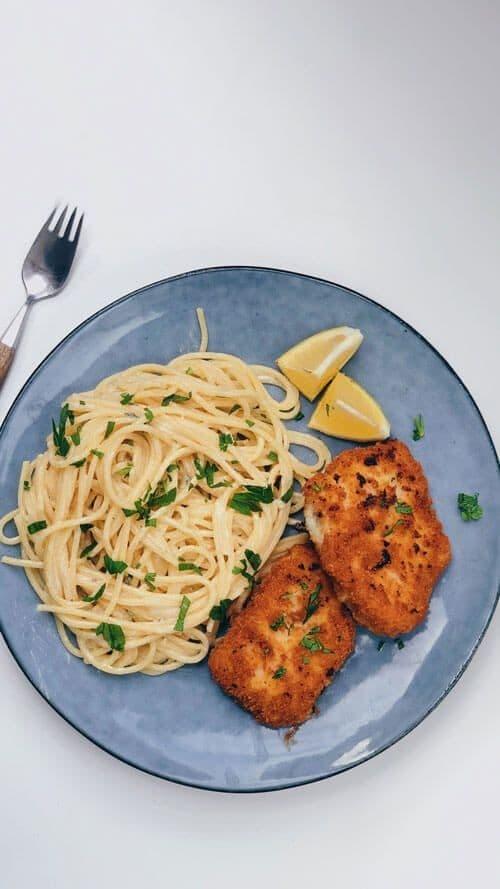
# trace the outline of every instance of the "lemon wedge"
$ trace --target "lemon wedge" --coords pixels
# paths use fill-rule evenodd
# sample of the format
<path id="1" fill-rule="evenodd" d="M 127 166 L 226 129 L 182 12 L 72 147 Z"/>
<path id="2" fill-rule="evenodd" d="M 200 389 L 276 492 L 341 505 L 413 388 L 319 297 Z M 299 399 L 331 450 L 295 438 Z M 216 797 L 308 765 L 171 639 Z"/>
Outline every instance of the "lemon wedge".
<path id="1" fill-rule="evenodd" d="M 342 373 L 338 373 L 327 389 L 317 406 L 309 422 L 309 427 L 329 435 L 359 442 L 382 440 L 387 438 L 390 434 L 390 424 L 375 399 L 350 377 Z"/>
<path id="2" fill-rule="evenodd" d="M 311 402 L 324 387 L 356 352 L 363 340 L 363 336 L 360 330 L 344 326 L 324 330 L 300 342 L 277 359 L 277 364 L 282 372 Z"/>

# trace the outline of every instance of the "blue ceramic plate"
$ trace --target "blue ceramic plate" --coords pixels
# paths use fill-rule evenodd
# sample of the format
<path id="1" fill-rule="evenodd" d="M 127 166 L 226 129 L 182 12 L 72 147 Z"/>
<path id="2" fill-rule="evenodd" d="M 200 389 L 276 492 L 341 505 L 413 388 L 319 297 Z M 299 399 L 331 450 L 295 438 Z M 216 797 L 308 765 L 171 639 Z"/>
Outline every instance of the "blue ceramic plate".
<path id="1" fill-rule="evenodd" d="M 359 630 L 355 653 L 320 700 L 320 715 L 300 728 L 291 747 L 286 746 L 283 732 L 261 727 L 212 683 L 205 663 L 155 678 L 138 675 L 115 677 L 102 674 L 68 654 L 59 641 L 52 617 L 36 612 L 37 599 L 21 570 L 1 566 L 0 619 L 7 644 L 28 678 L 49 703 L 78 730 L 112 754 L 144 770 L 178 782 L 225 791 L 271 790 L 309 782 L 343 771 L 377 754 L 406 734 L 436 706 L 461 675 L 489 624 L 497 599 L 499 558 L 497 532 L 499 524 L 498 465 L 491 439 L 473 399 L 444 359 L 417 333 L 389 311 L 357 293 L 324 281 L 286 272 L 252 268 L 218 268 L 186 274 L 144 288 L 107 307 L 72 332 L 36 370 L 14 403 L 0 431 L 0 512 L 14 507 L 20 462 L 43 450 L 51 421 L 68 393 L 93 387 L 103 377 L 140 362 L 165 362 L 182 352 L 198 349 L 199 334 L 194 307 L 205 307 L 213 350 L 233 352 L 249 362 L 268 364 L 297 341 L 324 328 L 343 324 L 361 328 L 366 338 L 347 370 L 374 394 L 391 421 L 393 435 L 408 443 L 426 471 L 438 513 L 452 542 L 453 560 L 433 595 L 427 622 L 408 638 L 403 650 L 389 642 L 378 652 L 376 638 Z M 485 517 L 479 522 L 463 523 L 455 502 L 459 491 L 480 492 Z M 412 418 L 421 411 L 425 418 L 425 439 L 412 443 Z M 334 455 L 349 445 L 337 440 L 327 441 Z M 304 420 L 295 425 L 305 428 L 312 407 L 303 399 Z"/>

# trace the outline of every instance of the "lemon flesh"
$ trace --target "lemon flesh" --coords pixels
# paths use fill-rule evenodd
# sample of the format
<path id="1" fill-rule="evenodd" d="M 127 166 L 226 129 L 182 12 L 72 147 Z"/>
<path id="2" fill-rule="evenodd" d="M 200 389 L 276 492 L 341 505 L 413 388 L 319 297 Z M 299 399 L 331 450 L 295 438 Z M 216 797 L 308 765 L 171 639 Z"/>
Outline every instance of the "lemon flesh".
<path id="1" fill-rule="evenodd" d="M 390 424 L 375 399 L 350 377 L 342 373 L 338 373 L 327 389 L 317 406 L 309 422 L 309 427 L 329 435 L 349 440 L 363 442 L 382 440 L 386 439 L 390 434 Z"/>
<path id="2" fill-rule="evenodd" d="M 305 396 L 312 401 L 325 386 L 355 353 L 361 344 L 363 336 L 360 330 L 344 326 L 324 330 L 300 342 L 277 359 L 277 364 L 282 372 L 299 390 Z"/>

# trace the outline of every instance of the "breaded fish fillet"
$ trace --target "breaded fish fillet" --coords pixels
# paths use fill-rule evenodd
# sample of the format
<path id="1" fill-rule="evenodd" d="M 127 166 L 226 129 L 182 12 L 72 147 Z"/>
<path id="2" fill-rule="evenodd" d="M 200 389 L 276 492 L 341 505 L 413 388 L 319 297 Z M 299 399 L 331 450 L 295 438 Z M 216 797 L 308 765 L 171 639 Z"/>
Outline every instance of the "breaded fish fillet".
<path id="1" fill-rule="evenodd" d="M 332 577 L 337 595 L 348 607 L 356 621 L 375 633 L 394 637 L 412 630 L 425 618 L 434 586 L 451 559 L 450 544 L 434 511 L 426 480 L 421 465 L 414 459 L 406 445 L 395 439 L 371 446 L 346 450 L 333 460 L 326 468 L 308 481 L 305 487 L 305 520 L 310 535 L 317 548 L 323 568 Z"/>
<path id="2" fill-rule="evenodd" d="M 333 593 L 331 582 L 321 569 L 317 555 L 311 544 L 294 546 L 273 564 L 253 593 L 246 607 L 235 619 L 227 634 L 218 641 L 209 658 L 209 666 L 212 676 L 225 692 L 234 698 L 260 722 L 274 728 L 298 725 L 311 716 L 317 698 L 354 649 L 355 628 L 352 619 Z"/>

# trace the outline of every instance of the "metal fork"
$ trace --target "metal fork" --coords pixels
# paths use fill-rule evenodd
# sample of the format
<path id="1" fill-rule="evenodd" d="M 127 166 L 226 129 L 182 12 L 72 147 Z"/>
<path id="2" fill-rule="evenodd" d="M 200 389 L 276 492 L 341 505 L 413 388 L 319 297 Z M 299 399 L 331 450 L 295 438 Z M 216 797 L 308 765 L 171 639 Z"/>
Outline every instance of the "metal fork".
<path id="1" fill-rule="evenodd" d="M 26 300 L 16 313 L 1 336 L 0 347 L 0 386 L 3 384 L 13 359 L 30 311 L 36 302 L 55 296 L 64 286 L 68 278 L 73 262 L 81 231 L 83 220 L 83 213 L 80 218 L 73 237 L 71 237 L 72 228 L 78 212 L 76 206 L 65 224 L 68 205 L 61 211 L 56 207 L 40 231 L 27 254 L 22 267 L 22 278 L 26 294 Z"/>

